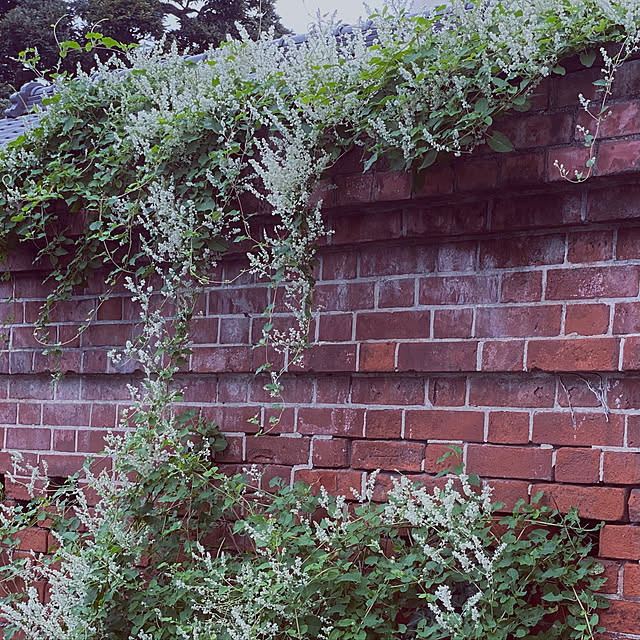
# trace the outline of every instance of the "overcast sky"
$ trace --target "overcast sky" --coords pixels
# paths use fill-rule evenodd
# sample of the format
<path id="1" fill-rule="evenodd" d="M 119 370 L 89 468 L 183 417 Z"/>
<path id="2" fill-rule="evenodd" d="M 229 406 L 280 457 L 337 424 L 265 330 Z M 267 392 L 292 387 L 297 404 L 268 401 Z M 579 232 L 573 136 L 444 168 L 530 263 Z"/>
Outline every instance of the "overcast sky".
<path id="1" fill-rule="evenodd" d="M 319 8 L 322 14 L 337 12 L 337 17 L 345 23 L 355 23 L 359 17 L 367 14 L 361 0 L 277 0 L 276 9 L 281 17 L 284 25 L 296 33 L 304 33 L 308 31 L 308 26 L 313 20 Z M 380 9 L 384 4 L 384 0 L 370 0 L 366 3 L 373 9 Z"/>

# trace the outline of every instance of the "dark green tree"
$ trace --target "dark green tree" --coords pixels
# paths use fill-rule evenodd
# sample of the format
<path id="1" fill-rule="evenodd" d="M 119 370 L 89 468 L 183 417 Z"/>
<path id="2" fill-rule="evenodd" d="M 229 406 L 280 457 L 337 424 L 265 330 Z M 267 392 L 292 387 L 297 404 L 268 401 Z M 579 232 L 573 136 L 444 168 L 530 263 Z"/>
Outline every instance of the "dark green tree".
<path id="1" fill-rule="evenodd" d="M 6 0 L 0 3 L 0 81 L 17 89 L 20 85 L 34 77 L 33 72 L 23 68 L 22 64 L 17 60 L 19 53 L 29 47 L 37 48 L 42 68 L 51 69 L 57 64 L 59 51 L 57 42 L 77 37 L 69 4 L 63 0 L 19 0 L 12 2 Z M 10 7 L 3 12 L 2 8 Z"/>
<path id="2" fill-rule="evenodd" d="M 218 44 L 230 34 L 235 37 L 239 35 L 235 23 L 239 22 L 246 28 L 250 36 L 254 38 L 271 27 L 274 27 L 276 37 L 289 32 L 282 24 L 275 8 L 275 0 L 170 0 L 163 2 L 163 9 L 167 15 L 172 15 L 177 19 L 179 26 L 172 34 L 180 46 L 195 49 Z"/>
<path id="3" fill-rule="evenodd" d="M 124 43 L 138 42 L 146 38 L 160 38 L 164 32 L 164 13 L 161 0 L 76 0 L 74 7 L 76 14 L 82 18 L 88 29 L 93 29 Z"/>

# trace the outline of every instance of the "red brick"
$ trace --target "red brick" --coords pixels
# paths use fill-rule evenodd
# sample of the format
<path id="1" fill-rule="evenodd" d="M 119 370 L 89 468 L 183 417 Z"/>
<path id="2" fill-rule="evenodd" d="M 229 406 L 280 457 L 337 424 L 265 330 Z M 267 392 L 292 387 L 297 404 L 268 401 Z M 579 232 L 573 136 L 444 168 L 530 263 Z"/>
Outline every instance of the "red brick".
<path id="1" fill-rule="evenodd" d="M 378 378 L 359 377 L 353 379 L 352 386 L 351 401 L 356 404 L 424 405 L 424 385 L 422 380 L 417 378 L 378 377 Z"/>
<path id="2" fill-rule="evenodd" d="M 357 254 L 352 251 L 329 252 L 322 254 L 322 280 L 341 280 L 352 279 L 356 277 L 357 267 Z"/>
<path id="3" fill-rule="evenodd" d="M 628 415 L 627 418 L 627 424 L 626 428 L 627 438 L 627 446 L 636 448 L 640 446 L 640 415 Z"/>
<path id="4" fill-rule="evenodd" d="M 349 397 L 351 385 L 351 380 L 350 376 L 338 375 L 327 376 L 319 377 L 316 382 L 316 403 L 321 404 L 329 403 L 332 404 L 343 404 L 347 402 Z M 308 403 L 311 400 L 303 400 Z"/>
<path id="5" fill-rule="evenodd" d="M 640 485 L 640 453 L 604 451 L 603 454 L 603 482 L 610 484 L 619 484 Z"/>
<path id="6" fill-rule="evenodd" d="M 472 241 L 461 242 L 439 245 L 436 264 L 438 272 L 461 271 L 474 271 L 476 264 L 477 243 Z"/>
<path id="7" fill-rule="evenodd" d="M 476 337 L 507 337 L 552 336 L 559 335 L 562 312 L 562 307 L 558 305 L 540 305 L 542 306 L 519 307 L 504 307 L 482 308 L 477 309 L 476 326 Z"/>
<path id="8" fill-rule="evenodd" d="M 377 171 L 375 176 L 374 193 L 374 201 L 384 201 L 405 200 L 411 198 L 411 174 L 405 171 Z"/>
<path id="9" fill-rule="evenodd" d="M 252 352 L 250 346 L 224 346 L 220 347 L 204 347 L 194 348 L 191 360 L 191 371 L 198 373 L 246 372 L 252 371 L 253 367 L 251 361 Z"/>
<path id="10" fill-rule="evenodd" d="M 428 338 L 430 333 L 430 311 L 409 311 L 360 313 L 356 316 L 356 340 L 382 339 Z"/>
<path id="11" fill-rule="evenodd" d="M 353 318 L 352 314 L 321 314 L 319 318 L 318 333 L 318 341 L 334 342 L 347 341 L 351 340 Z"/>
<path id="12" fill-rule="evenodd" d="M 425 461 L 424 470 L 429 473 L 449 472 L 461 461 L 458 456 L 454 454 L 439 462 L 446 453 L 451 453 L 451 448 L 453 444 L 439 443 L 431 443 L 426 445 L 425 452 Z"/>
<path id="13" fill-rule="evenodd" d="M 400 438 L 402 427 L 402 417 L 401 412 L 396 409 L 384 410 L 375 410 L 367 409 L 366 414 L 366 436 L 371 438 L 388 439 Z"/>
<path id="14" fill-rule="evenodd" d="M 512 186 L 519 185 L 540 183 L 544 181 L 545 175 L 545 156 L 544 152 L 532 152 L 513 155 L 508 153 L 501 160 L 501 168 L 499 184 Z"/>
<path id="15" fill-rule="evenodd" d="M 76 431 L 72 430 L 57 430 L 59 429 L 53 431 L 53 450 L 58 451 L 71 452 L 75 451 L 75 447 Z"/>
<path id="16" fill-rule="evenodd" d="M 609 631 L 636 635 L 640 634 L 640 603 L 615 600 L 609 600 L 609 608 L 600 613 L 600 623 Z"/>
<path id="17" fill-rule="evenodd" d="M 420 177 L 414 180 L 413 188 L 414 192 L 412 197 L 415 199 L 437 195 L 448 194 L 453 193 L 453 169 L 450 163 L 446 163 L 446 158 L 443 159 L 422 172 Z"/>
<path id="18" fill-rule="evenodd" d="M 294 481 L 301 481 L 310 484 L 315 494 L 319 492 L 321 486 L 324 486 L 329 493 L 336 495 L 344 495 L 352 498 L 351 487 L 359 492 L 362 490 L 362 472 L 350 470 L 318 470 L 298 469 L 294 471 Z"/>
<path id="19" fill-rule="evenodd" d="M 473 318 L 473 309 L 469 308 L 463 308 L 461 309 L 443 309 L 434 311 L 434 319 L 433 338 L 469 338 L 472 336 Z"/>
<path id="20" fill-rule="evenodd" d="M 623 519 L 626 507 L 626 490 L 621 488 L 549 484 L 547 485 L 539 485 L 534 488 L 534 493 L 541 490 L 544 492 L 543 503 L 555 507 L 562 513 L 567 513 L 571 507 L 576 507 L 580 517 L 608 521 L 617 521 Z"/>
<path id="21" fill-rule="evenodd" d="M 619 342 L 617 338 L 582 338 L 584 339 L 548 340 L 533 340 L 529 342 L 526 367 L 530 370 L 559 371 L 614 371 L 618 370 L 619 348 Z"/>
<path id="22" fill-rule="evenodd" d="M 420 471 L 424 455 L 424 445 L 416 443 L 380 441 L 355 441 L 352 446 L 351 461 L 351 467 L 373 470 L 377 469 L 405 471 Z"/>
<path id="23" fill-rule="evenodd" d="M 8 424 L 12 425 L 17 423 L 17 404 L 14 402 L 0 402 L 0 424 Z"/>
<path id="24" fill-rule="evenodd" d="M 128 324 L 119 324 L 109 323 L 107 324 L 91 324 L 82 334 L 81 338 L 82 346 L 86 347 L 107 346 L 124 346 L 126 342 L 132 338 L 132 325 Z"/>
<path id="25" fill-rule="evenodd" d="M 310 439 L 306 438 L 278 436 L 254 436 L 246 439 L 246 458 L 249 463 L 278 464 L 290 465 L 305 464 L 309 461 Z"/>
<path id="26" fill-rule="evenodd" d="M 247 402 L 249 387 L 247 383 L 247 379 L 243 376 L 236 376 L 226 375 L 220 377 L 217 385 L 218 393 L 218 402 L 225 403 L 238 403 Z M 215 395 L 208 398 L 201 398 L 198 400 L 208 402 L 215 401 Z"/>
<path id="27" fill-rule="evenodd" d="M 547 236 L 522 236 L 510 238 L 503 237 L 480 242 L 480 268 L 487 269 L 522 267 L 528 267 L 563 263 L 565 251 L 565 235 L 551 235 Z"/>
<path id="28" fill-rule="evenodd" d="M 569 411 L 561 412 L 541 412 L 534 414 L 533 423 L 533 441 L 539 443 L 572 446 L 622 446 L 624 430 L 624 416 L 617 414 L 610 414 L 608 419 L 601 411 L 590 413 L 574 412 L 575 426 Z"/>
<path id="29" fill-rule="evenodd" d="M 628 501 L 628 505 L 629 521 L 635 523 L 640 523 L 640 489 L 633 489 L 630 493 Z"/>
<path id="30" fill-rule="evenodd" d="M 456 177 L 456 185 L 458 191 L 467 191 L 471 190 L 475 191 L 495 188 L 498 180 L 498 176 L 499 166 L 497 160 L 493 158 L 473 158 L 469 161 L 461 162 L 456 163 L 455 169 Z"/>
<path id="31" fill-rule="evenodd" d="M 369 174 L 360 174 L 344 176 L 338 176 L 336 179 L 337 190 L 336 194 L 337 200 L 336 202 L 337 206 L 344 206 L 367 203 L 372 200 L 373 180 L 373 175 Z"/>
<path id="32" fill-rule="evenodd" d="M 94 429 L 89 430 L 81 430 L 77 432 L 77 451 L 87 453 L 99 453 L 104 451 L 106 444 L 105 437 L 107 433 L 106 431 L 101 431 Z"/>
<path id="33" fill-rule="evenodd" d="M 227 445 L 224 451 L 216 454 L 216 463 L 240 463 L 244 461 L 243 450 L 243 444 L 244 436 L 233 436 L 227 435 L 225 438 Z"/>
<path id="34" fill-rule="evenodd" d="M 507 273 L 503 275 L 502 281 L 501 302 L 533 302 L 540 301 L 542 296 L 542 271 L 528 271 L 523 272 Z"/>
<path id="35" fill-rule="evenodd" d="M 55 426 L 89 426 L 90 422 L 90 404 L 81 404 L 57 403 L 55 404 L 45 404 L 43 408 L 43 424 Z"/>
<path id="36" fill-rule="evenodd" d="M 461 406 L 465 404 L 467 381 L 465 377 L 433 377 L 429 379 L 428 395 L 430 403 L 435 406 Z"/>
<path id="37" fill-rule="evenodd" d="M 398 210 L 381 213 L 368 213 L 364 215 L 351 215 L 333 216 L 329 226 L 334 232 L 330 237 L 331 246 L 349 244 L 355 244 L 372 241 L 384 241 L 402 236 L 402 211 Z M 338 204 L 341 204 L 341 192 L 338 190 Z"/>
<path id="38" fill-rule="evenodd" d="M 33 551 L 39 553 L 45 553 L 48 548 L 48 532 L 44 529 L 40 529 L 33 527 L 25 529 L 16 534 L 17 539 L 19 540 L 18 549 L 25 551 Z"/>
<path id="39" fill-rule="evenodd" d="M 611 409 L 620 409 L 624 410 L 633 409 L 640 409 L 640 380 L 636 378 L 615 378 L 608 381 L 608 385 L 606 401 L 608 405 Z"/>
<path id="40" fill-rule="evenodd" d="M 587 484 L 596 484 L 599 478 L 600 451 L 596 449 L 565 448 L 559 448 L 556 453 L 555 476 L 555 480 L 559 482 Z"/>
<path id="41" fill-rule="evenodd" d="M 525 407 L 552 407 L 555 399 L 555 381 L 548 377 L 540 377 L 507 375 L 503 376 L 484 376 L 471 378 L 470 387 L 469 403 L 474 406 Z"/>
<path id="42" fill-rule="evenodd" d="M 612 220 L 636 219 L 638 208 L 640 204 L 640 187 L 636 184 L 618 185 L 614 190 L 610 187 L 589 191 L 587 198 L 587 209 L 586 214 L 587 220 L 598 222 Z M 618 259 L 623 259 L 618 249 L 617 255 Z"/>
<path id="43" fill-rule="evenodd" d="M 625 563 L 624 568 L 624 579 L 623 594 L 625 597 L 640 598 L 640 575 L 639 573 L 640 565 L 632 563 Z"/>
<path id="44" fill-rule="evenodd" d="M 364 414 L 364 409 L 328 408 L 309 407 L 298 409 L 298 431 L 303 434 L 359 437 L 363 436 Z"/>
<path id="45" fill-rule="evenodd" d="M 614 594 L 618 594 L 618 577 L 620 568 L 622 563 L 610 560 L 602 559 L 597 560 L 603 565 L 604 570 L 600 577 L 606 578 L 605 584 L 599 589 L 599 593 Z"/>
<path id="46" fill-rule="evenodd" d="M 348 457 L 349 449 L 347 440 L 338 438 L 330 439 L 313 439 L 313 446 L 312 462 L 314 467 L 329 467 L 333 468 L 340 467 L 346 467 L 348 463 Z"/>
<path id="47" fill-rule="evenodd" d="M 607 106 L 607 115 L 605 119 L 601 121 L 598 133 L 600 138 L 617 137 L 640 133 L 640 105 L 636 102 L 625 102 Z M 585 112 L 583 111 L 578 114 L 577 124 L 589 130 L 594 134 L 594 120 Z M 575 136 L 577 141 L 584 142 L 584 135 L 577 130 Z"/>
<path id="48" fill-rule="evenodd" d="M 568 237 L 568 250 L 567 257 L 569 262 L 576 263 L 585 263 L 609 260 L 613 258 L 613 231 L 581 231 L 583 232 L 570 233 Z"/>
<path id="49" fill-rule="evenodd" d="M 529 442 L 529 414 L 525 412 L 507 411 L 489 412 L 487 441 L 493 443 L 516 444 L 525 444 Z"/>
<path id="50" fill-rule="evenodd" d="M 576 172 L 581 173 L 586 176 L 589 170 L 587 164 L 590 157 L 590 150 L 581 145 L 576 147 L 568 147 L 560 149 L 547 150 L 547 179 L 550 181 L 564 181 L 565 179 L 560 171 L 556 166 L 556 161 L 559 165 L 563 165 L 566 176 L 569 180 L 576 180 Z"/>
<path id="51" fill-rule="evenodd" d="M 498 301 L 498 276 L 455 276 L 453 277 L 430 277 L 419 279 L 419 304 L 438 305 L 461 305 L 484 304 Z"/>
<path id="52" fill-rule="evenodd" d="M 50 477 L 60 477 L 67 478 L 82 470 L 86 457 L 85 455 L 67 455 L 58 454 L 54 455 L 45 455 L 40 457 L 40 461 L 46 463 L 47 467 L 47 472 Z"/>
<path id="53" fill-rule="evenodd" d="M 598 146 L 596 170 L 598 176 L 604 175 L 637 169 L 640 162 L 640 140 L 617 140 L 613 141 L 606 141 L 600 142 Z"/>
<path id="54" fill-rule="evenodd" d="M 614 312 L 613 331 L 614 334 L 640 333 L 640 303 L 636 302 L 624 302 L 620 303 L 616 303 Z"/>
<path id="55" fill-rule="evenodd" d="M 111 428 L 115 426 L 116 414 L 115 406 L 104 404 L 93 404 L 91 411 L 91 420 L 90 427 L 98 427 Z"/>
<path id="56" fill-rule="evenodd" d="M 361 343 L 359 346 L 359 366 L 358 370 L 361 372 L 373 372 L 394 371 L 395 367 L 395 359 L 396 343 L 392 342 L 379 342 L 375 343 Z"/>
<path id="57" fill-rule="evenodd" d="M 102 300 L 98 302 L 96 318 L 99 321 L 117 321 L 123 319 L 123 299 L 120 297 L 116 297 Z M 77 317 L 77 321 L 83 321 L 86 317 L 85 318 Z"/>
<path id="58" fill-rule="evenodd" d="M 638 295 L 639 281 L 639 267 L 634 265 L 624 266 L 572 268 L 574 269 L 550 270 L 547 277 L 546 295 L 548 299 L 557 299 L 561 300 L 616 297 L 634 297 Z"/>
<path id="59" fill-rule="evenodd" d="M 623 355 L 622 370 L 627 371 L 636 371 L 640 370 L 640 337 L 635 336 L 633 337 L 628 337 L 624 338 Z"/>
<path id="60" fill-rule="evenodd" d="M 49 400 L 53 399 L 54 389 L 51 379 L 46 377 L 22 376 L 18 376 L 9 378 L 9 398 L 14 399 L 21 399 L 34 400 L 36 399 Z"/>
<path id="61" fill-rule="evenodd" d="M 378 305 L 381 308 L 398 307 L 409 307 L 414 306 L 415 290 L 415 278 L 407 278 L 405 279 L 383 280 L 378 281 Z"/>
<path id="62" fill-rule="evenodd" d="M 488 341 L 483 344 L 482 351 L 482 362 L 481 367 L 483 371 L 522 371 L 524 358 L 524 340 L 510 340 L 508 341 Z"/>
<path id="63" fill-rule="evenodd" d="M 566 309 L 565 330 L 565 335 L 575 334 L 582 335 L 601 335 L 607 333 L 609 324 L 610 310 L 609 306 L 604 304 L 578 304 L 576 305 L 567 305 Z"/>
<path id="64" fill-rule="evenodd" d="M 303 353 L 302 365 L 291 366 L 292 370 L 304 369 L 305 371 L 326 372 L 332 372 L 355 371 L 356 365 L 356 344 L 326 344 L 317 344 L 310 347 Z"/>
<path id="65" fill-rule="evenodd" d="M 467 452 L 467 468 L 469 472 L 478 474 L 484 477 L 491 477 L 525 479 L 552 479 L 552 451 L 548 449 L 491 445 L 469 445 Z"/>
<path id="66" fill-rule="evenodd" d="M 529 501 L 528 490 L 529 482 L 517 480 L 500 480 L 492 479 L 489 484 L 492 488 L 492 502 L 503 502 L 505 506 L 500 511 L 508 513 L 512 513 L 516 503 L 520 500 L 524 500 L 527 504 Z"/>
<path id="67" fill-rule="evenodd" d="M 296 424 L 295 411 L 294 407 L 284 407 L 280 409 L 274 408 L 269 408 L 265 407 L 262 416 L 263 435 L 271 435 L 287 433 L 294 433 Z"/>
<path id="68" fill-rule="evenodd" d="M 242 287 L 236 286 L 223 289 L 210 290 L 209 294 L 208 309 L 208 315 L 241 315 L 247 313 L 261 314 L 267 306 L 267 290 L 265 286 L 255 287 Z"/>
<path id="69" fill-rule="evenodd" d="M 484 423 L 484 415 L 478 411 L 432 410 L 426 409 L 424 410 L 410 410 L 406 412 L 405 423 L 406 437 L 412 439 L 462 440 L 472 442 L 479 442 L 483 441 Z"/>
<path id="70" fill-rule="evenodd" d="M 259 430 L 259 426 L 249 421 L 256 417 L 260 418 L 260 408 L 253 406 L 246 406 L 205 406 L 201 408 L 202 417 L 206 420 L 214 423 L 219 426 L 220 430 L 224 432 L 237 432 L 254 433 Z"/>
<path id="71" fill-rule="evenodd" d="M 41 418 L 42 408 L 39 403 L 23 403 L 18 405 L 18 424 L 29 425 L 40 425 L 42 422 Z"/>
<path id="72" fill-rule="evenodd" d="M 372 309 L 374 305 L 374 284 L 369 282 L 362 282 L 358 283 L 324 284 L 317 285 L 314 290 L 314 304 L 322 311 L 351 311 L 365 309 Z"/>
<path id="73" fill-rule="evenodd" d="M 405 343 L 399 345 L 398 352 L 398 371 L 404 371 L 447 372 L 476 371 L 477 342 L 455 342 Z"/>
<path id="74" fill-rule="evenodd" d="M 195 344 L 210 344 L 218 342 L 218 330 L 219 322 L 218 318 L 196 318 L 191 321 L 190 330 L 190 337 Z"/>
<path id="75" fill-rule="evenodd" d="M 640 527 L 629 525 L 613 525 L 607 524 L 600 530 L 599 551 L 599 555 L 607 558 L 611 558 L 631 560 L 640 560 Z"/>
<path id="76" fill-rule="evenodd" d="M 435 267 L 436 247 L 429 245 L 408 245 L 404 244 L 400 246 L 365 247 L 360 250 L 360 276 L 364 277 L 376 275 L 398 275 L 416 273 L 424 274 L 434 271 Z M 351 255 L 355 258 L 356 254 L 351 251 Z"/>
<path id="77" fill-rule="evenodd" d="M 430 207 L 408 212 L 406 223 L 407 236 L 426 236 L 430 238 L 443 235 L 447 236 L 478 233 L 487 229 L 487 202 L 471 202 L 473 203 Z"/>

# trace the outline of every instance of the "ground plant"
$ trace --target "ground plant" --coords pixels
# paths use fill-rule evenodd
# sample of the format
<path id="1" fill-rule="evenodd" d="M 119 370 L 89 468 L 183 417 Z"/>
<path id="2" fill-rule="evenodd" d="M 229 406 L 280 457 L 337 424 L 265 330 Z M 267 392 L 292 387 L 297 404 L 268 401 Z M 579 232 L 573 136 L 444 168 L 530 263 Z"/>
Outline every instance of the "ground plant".
<path id="1" fill-rule="evenodd" d="M 57 88 L 38 124 L 1 152 L 0 247 L 7 256 L 25 241 L 37 247 L 37 261 L 48 261 L 50 293 L 34 332 L 52 358 L 65 346 L 48 340 L 47 325 L 53 307 L 97 273 L 109 289 L 124 285 L 140 305 L 140 332 L 113 360 L 134 359 L 144 374 L 123 425 L 130 435 L 111 439 L 108 455 L 114 466 L 99 473 L 87 467 L 83 476 L 54 491 L 40 469 L 28 470 L 35 502 L 3 506 L 2 525 L 7 546 L 22 528 L 50 520 L 56 541 L 50 557 L 7 552 L 6 595 L 1 604 L 7 638 L 59 639 L 270 638 L 591 638 L 597 629 L 601 567 L 588 557 L 589 536 L 574 512 L 563 518 L 534 501 L 496 525 L 489 493 L 463 475 L 430 492 L 399 479 L 381 504 L 372 501 L 371 485 L 356 505 L 301 486 L 262 487 L 250 477 L 227 478 L 215 469 L 214 453 L 224 446 L 215 428 L 193 415 L 178 415 L 173 405 L 183 397 L 173 380 L 189 352 L 189 326 L 200 290 L 216 286 L 216 265 L 229 251 L 246 256 L 246 270 L 271 284 L 263 336 L 257 347 L 266 350 L 265 385 L 277 398 L 283 372 L 303 354 L 312 312 L 315 245 L 326 233 L 317 186 L 331 166 L 347 152 L 361 152 L 365 168 L 402 169 L 428 181 L 428 168 L 445 156 L 467 154 L 484 142 L 496 153 L 513 148 L 494 121 L 509 110 L 525 110 L 543 78 L 564 72 L 562 59 L 576 54 L 585 65 L 602 65 L 601 101 L 595 109 L 585 101 L 596 128 L 583 134 L 591 151 L 618 66 L 637 50 L 640 6 L 635 0 L 508 0 L 470 5 L 457 0 L 427 16 L 410 17 L 399 3 L 373 17 L 366 30 L 336 37 L 332 24 L 319 24 L 303 44 L 274 43 L 271 34 L 229 41 L 193 62 L 172 47 L 133 48 L 91 32 L 86 44 L 61 42 L 63 58 L 82 48 L 109 48 L 93 73 L 49 74 Z M 277 351 L 285 360 L 282 368 L 271 364 Z M 592 158 L 576 181 L 591 175 Z M 36 65 L 37 51 L 23 59 Z"/>

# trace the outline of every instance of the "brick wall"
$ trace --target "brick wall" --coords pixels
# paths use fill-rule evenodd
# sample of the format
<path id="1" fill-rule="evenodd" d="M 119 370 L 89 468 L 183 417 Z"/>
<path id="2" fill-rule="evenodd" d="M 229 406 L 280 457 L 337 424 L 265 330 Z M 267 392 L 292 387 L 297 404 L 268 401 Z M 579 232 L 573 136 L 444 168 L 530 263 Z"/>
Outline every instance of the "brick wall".
<path id="1" fill-rule="evenodd" d="M 422 181 L 383 168 L 363 174 L 357 156 L 346 157 L 320 187 L 333 234 L 320 252 L 313 333 L 316 342 L 285 382 L 285 409 L 280 423 L 266 435 L 254 436 L 259 427 L 246 421 L 257 413 L 265 430 L 269 427 L 270 402 L 253 372 L 265 358 L 250 346 L 259 337 L 269 293 L 266 286 L 243 274 L 229 287 L 211 288 L 201 300 L 193 334 L 195 349 L 180 381 L 186 389 L 185 402 L 218 423 L 230 442 L 222 462 L 231 470 L 252 463 L 264 466 L 267 475 L 322 483 L 335 492 L 361 487 L 368 473 L 381 468 L 380 497 L 395 470 L 430 483 L 448 443 L 461 444 L 468 470 L 479 474 L 495 487 L 495 496 L 509 505 L 542 489 L 564 511 L 576 505 L 585 518 L 605 521 L 597 551 L 606 564 L 612 606 L 603 616 L 614 637 L 640 638 L 639 562 L 640 538 L 640 61 L 632 61 L 621 70 L 599 144 L 597 177 L 576 186 L 560 179 L 552 164 L 557 159 L 570 169 L 587 159 L 576 133 L 576 124 L 586 124 L 575 96 L 591 94 L 597 71 L 577 70 L 548 82 L 535 98 L 532 111 L 506 118 L 499 127 L 515 142 L 515 152 L 499 156 L 481 148 L 470 157 L 432 167 Z M 62 357 L 67 375 L 55 389 L 49 384 L 49 362 L 40 353 L 29 328 L 43 299 L 42 272 L 33 270 L 28 255 L 13 257 L 13 280 L 0 284 L 0 299 L 18 298 L 0 305 L 0 319 L 6 320 L 10 348 L 0 353 L 0 474 L 10 467 L 8 450 L 20 449 L 34 461 L 46 459 L 52 476 L 64 476 L 77 470 L 88 453 L 101 451 L 105 430 L 117 427 L 117 414 L 128 405 L 127 384 L 137 376 L 133 366 L 112 367 L 105 352 L 135 334 L 136 307 L 122 291 L 98 308 L 96 322 L 77 339 L 72 339 L 102 289 L 99 276 L 54 314 L 53 330 L 58 340 L 71 340 Z M 221 276 L 234 280 L 244 266 L 236 255 L 223 264 Z M 5 480 L 7 497 L 23 498 L 20 486 Z M 40 532 L 30 544 L 45 548 L 47 532 Z"/>

